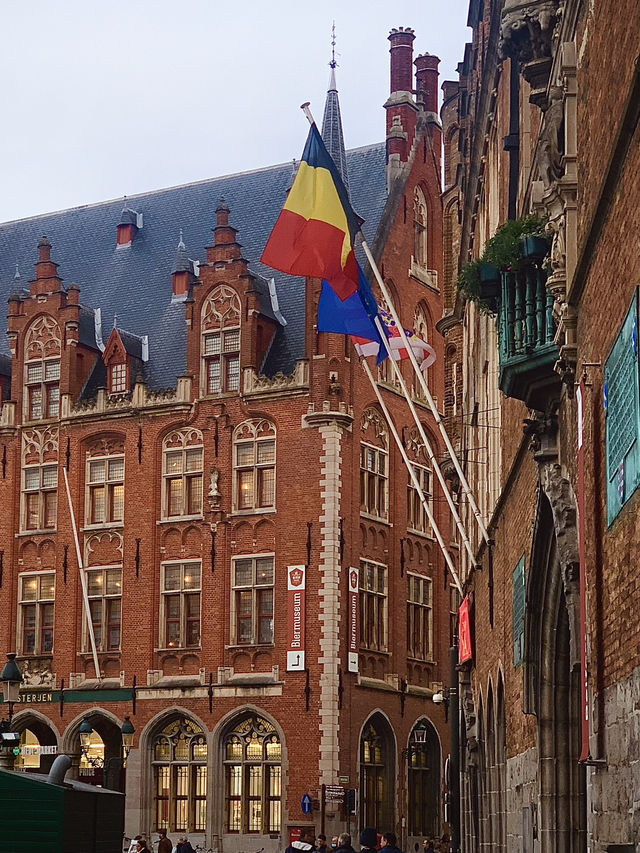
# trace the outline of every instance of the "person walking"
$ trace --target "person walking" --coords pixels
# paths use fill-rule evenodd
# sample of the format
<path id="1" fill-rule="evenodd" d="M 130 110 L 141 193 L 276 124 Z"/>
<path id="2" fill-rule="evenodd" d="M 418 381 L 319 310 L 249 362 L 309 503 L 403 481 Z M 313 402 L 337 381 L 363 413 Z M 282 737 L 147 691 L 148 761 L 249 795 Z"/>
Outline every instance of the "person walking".
<path id="1" fill-rule="evenodd" d="M 367 851 L 367 853 L 375 853 L 377 850 L 378 835 L 377 830 L 373 827 L 365 827 L 361 832 L 359 837 L 360 847 L 360 851 Z"/>
<path id="2" fill-rule="evenodd" d="M 424 839 L 423 842 L 423 853 L 435 853 L 434 843 L 432 839 Z"/>
<path id="3" fill-rule="evenodd" d="M 159 837 L 160 835 L 158 846 L 158 853 L 172 853 L 173 849 L 173 845 L 171 841 L 167 836 L 166 830 L 162 829 L 158 831 Z"/>
<path id="4" fill-rule="evenodd" d="M 176 853 L 195 853 L 194 849 L 188 840 L 186 835 L 181 835 L 178 840 L 177 848 L 176 849 Z"/>
<path id="5" fill-rule="evenodd" d="M 326 835 L 323 833 L 319 833 L 316 839 L 315 846 L 318 853 L 328 853 L 328 848 L 326 839 Z"/>
<path id="6" fill-rule="evenodd" d="M 285 853 L 309 853 L 316 850 L 314 842 L 315 838 L 315 827 L 303 827 L 301 830 L 299 839 L 293 842 L 286 848 Z"/>
<path id="7" fill-rule="evenodd" d="M 381 849 L 385 853 L 402 853 L 397 846 L 397 836 L 392 832 L 386 832 L 382 834 Z"/>
<path id="8" fill-rule="evenodd" d="M 336 849 L 335 853 L 356 853 L 352 845 L 352 841 L 350 833 L 345 832 L 338 835 L 338 845 Z"/>

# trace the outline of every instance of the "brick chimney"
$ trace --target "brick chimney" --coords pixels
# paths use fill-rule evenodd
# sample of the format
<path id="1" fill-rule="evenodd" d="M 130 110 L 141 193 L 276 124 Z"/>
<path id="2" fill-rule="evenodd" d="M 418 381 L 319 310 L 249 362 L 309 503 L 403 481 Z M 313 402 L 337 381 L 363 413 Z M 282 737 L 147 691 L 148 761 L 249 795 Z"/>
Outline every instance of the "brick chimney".
<path id="1" fill-rule="evenodd" d="M 417 57 L 415 61 L 416 73 L 416 82 L 417 100 L 418 104 L 427 112 L 438 114 L 438 89 L 439 75 L 438 68 L 440 60 L 437 56 L 426 53 Z"/>
<path id="2" fill-rule="evenodd" d="M 229 224 L 229 218 L 230 208 L 223 198 L 221 198 L 216 209 L 216 225 L 213 230 L 214 236 L 213 246 L 206 247 L 208 264 L 224 261 L 242 259 L 241 245 L 237 241 L 237 229 Z"/>
<path id="3" fill-rule="evenodd" d="M 417 108 L 413 95 L 413 42 L 416 36 L 412 28 L 393 28 L 388 37 L 391 44 L 390 51 L 390 95 L 384 106 L 387 113 L 386 123 L 387 129 L 387 165 L 392 163 L 396 166 L 407 161 L 415 138 L 417 114 Z"/>
<path id="4" fill-rule="evenodd" d="M 30 282 L 30 292 L 32 296 L 50 293 L 60 292 L 62 289 L 62 280 L 57 274 L 58 264 L 51 260 L 51 244 L 46 236 L 43 236 L 38 245 L 38 251 L 39 255 L 38 260 L 35 265 L 36 269 L 36 278 Z"/>

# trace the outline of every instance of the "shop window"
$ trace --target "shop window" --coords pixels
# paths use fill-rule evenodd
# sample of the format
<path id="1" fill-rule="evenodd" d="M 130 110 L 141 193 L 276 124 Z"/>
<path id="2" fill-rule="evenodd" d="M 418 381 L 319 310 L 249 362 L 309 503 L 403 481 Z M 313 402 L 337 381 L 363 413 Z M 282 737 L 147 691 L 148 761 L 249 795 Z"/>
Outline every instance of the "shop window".
<path id="1" fill-rule="evenodd" d="M 152 740 L 152 761 L 154 781 L 154 804 L 155 830 L 164 829 L 168 832 L 204 832 L 207 825 L 206 805 L 207 789 L 207 742 L 202 730 L 195 722 L 180 716 L 163 728 Z"/>
<path id="2" fill-rule="evenodd" d="M 282 826 L 282 745 L 273 725 L 256 714 L 241 719 L 223 738 L 225 786 L 225 829 L 226 833 L 249 834 L 279 834 Z"/>

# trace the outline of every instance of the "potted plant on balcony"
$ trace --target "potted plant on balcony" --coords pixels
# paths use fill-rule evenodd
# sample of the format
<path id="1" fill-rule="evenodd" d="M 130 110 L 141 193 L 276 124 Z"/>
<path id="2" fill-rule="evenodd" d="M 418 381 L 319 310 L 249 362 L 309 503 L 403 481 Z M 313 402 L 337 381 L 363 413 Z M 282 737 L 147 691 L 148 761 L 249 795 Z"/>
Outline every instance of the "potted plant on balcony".
<path id="1" fill-rule="evenodd" d="M 467 299 L 475 302 L 482 313 L 495 313 L 496 308 L 495 299 L 497 292 L 488 292 L 491 290 L 484 267 L 486 266 L 480 258 L 466 264 L 461 270 L 458 281 L 458 289 L 465 295 Z"/>
<path id="2" fill-rule="evenodd" d="M 484 260 L 493 264 L 501 271 L 516 271 L 522 266 L 524 261 L 529 258 L 541 259 L 548 253 L 548 244 L 544 235 L 545 220 L 537 216 L 525 216 L 507 222 L 497 230 L 494 236 L 487 242 L 483 256 Z M 535 253 L 530 255 L 529 250 Z"/>

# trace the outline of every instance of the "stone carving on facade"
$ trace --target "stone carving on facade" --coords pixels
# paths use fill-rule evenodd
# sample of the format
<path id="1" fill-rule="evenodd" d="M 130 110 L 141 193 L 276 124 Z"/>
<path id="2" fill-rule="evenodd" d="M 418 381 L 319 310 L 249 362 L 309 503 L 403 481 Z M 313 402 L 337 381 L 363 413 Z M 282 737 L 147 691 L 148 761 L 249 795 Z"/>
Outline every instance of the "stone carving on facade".
<path id="1" fill-rule="evenodd" d="M 299 360 L 292 374 L 288 376 L 282 372 L 278 372 L 272 377 L 260 374 L 253 368 L 246 368 L 244 372 L 244 382 L 243 386 L 245 395 L 249 394 L 270 393 L 291 390 L 308 387 L 308 363 L 304 360 Z"/>
<path id="2" fill-rule="evenodd" d="M 48 315 L 40 315 L 31 325 L 28 330 L 25 341 L 25 360 L 48 358 L 61 355 L 61 337 L 60 328 L 54 318 Z"/>
<path id="3" fill-rule="evenodd" d="M 51 672 L 52 659 L 48 658 L 26 658 L 20 661 L 20 666 L 23 677 L 22 687 L 53 689 L 55 686 L 55 674 Z"/>
<path id="4" fill-rule="evenodd" d="M 211 499 L 212 506 L 220 503 L 221 493 L 219 490 L 219 484 L 220 472 L 218 468 L 213 465 L 210 470 L 210 488 L 207 497 Z"/>
<path id="5" fill-rule="evenodd" d="M 520 71 L 531 87 L 530 102 L 542 107 L 546 99 L 546 90 L 551 67 L 552 44 L 562 5 L 558 0 L 506 0 L 502 14 L 499 47 L 500 55 L 504 58 L 510 58 L 518 63 Z"/>
<path id="6" fill-rule="evenodd" d="M 563 93 L 560 87 L 555 86 L 550 89 L 548 103 L 544 110 L 544 123 L 539 136 L 538 147 L 538 169 L 546 191 L 563 176 L 564 172 L 562 160 L 564 148 L 562 134 L 564 115 Z"/>
<path id="7" fill-rule="evenodd" d="M 379 412 L 373 408 L 368 408 L 362 415 L 361 427 L 363 434 L 371 430 L 375 439 L 386 447 L 388 446 L 388 430 L 385 421 Z"/>
<path id="8" fill-rule="evenodd" d="M 97 438 L 91 441 L 87 448 L 87 455 L 91 457 L 98 457 L 115 455 L 124 453 L 124 441 L 123 437 L 116 435 L 105 435 Z"/>
<path id="9" fill-rule="evenodd" d="M 59 432 L 57 426 L 43 428 L 36 428 L 24 430 L 22 434 L 22 460 L 23 464 L 40 464 L 46 461 L 57 461 Z"/>
<path id="10" fill-rule="evenodd" d="M 221 285 L 214 290 L 204 303 L 202 310 L 202 331 L 212 329 L 240 326 L 240 313 L 241 309 L 239 297 L 234 289 L 225 285 Z"/>

